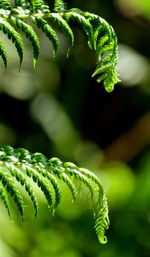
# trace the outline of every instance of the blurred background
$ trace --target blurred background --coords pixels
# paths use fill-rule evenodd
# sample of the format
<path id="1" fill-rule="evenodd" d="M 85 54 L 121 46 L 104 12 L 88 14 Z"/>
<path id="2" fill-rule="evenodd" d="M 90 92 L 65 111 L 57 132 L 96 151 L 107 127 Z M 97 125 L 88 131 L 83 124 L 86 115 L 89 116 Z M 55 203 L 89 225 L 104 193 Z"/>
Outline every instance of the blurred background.
<path id="1" fill-rule="evenodd" d="M 30 43 L 24 38 L 25 48 L 25 57 L 20 74 L 18 71 L 19 63 L 15 48 L 2 33 L 0 35 L 7 48 L 9 60 L 6 72 L 0 59 L 0 144 L 6 144 L 16 147 L 23 147 L 32 152 L 42 152 L 48 157 L 56 156 L 65 161 L 71 161 L 82 167 L 86 167 L 96 173 L 102 181 L 108 198 L 111 224 L 107 234 L 109 242 L 105 245 L 100 245 L 95 234 L 93 227 L 94 223 L 91 211 L 86 196 L 73 205 L 70 196 L 64 191 L 63 201 L 53 218 L 49 215 L 42 197 L 40 201 L 39 216 L 35 223 L 32 209 L 27 208 L 27 220 L 24 224 L 18 217 L 17 210 L 13 215 L 13 221 L 9 220 L 7 213 L 0 202 L 0 257 L 118 257 L 150 257 L 150 46 L 150 0 L 94 0 L 80 1 L 68 1 L 68 8 L 75 7 L 98 14 L 107 20 L 114 28 L 118 37 L 119 47 L 119 57 L 118 72 L 122 81 L 112 93 L 106 93 L 102 84 L 98 84 L 91 76 L 95 68 L 96 58 L 95 54 L 89 50 L 86 41 L 85 35 L 77 24 L 72 24 L 75 37 L 75 44 L 68 59 L 66 59 L 67 39 L 61 31 L 57 31 L 61 42 L 56 59 L 52 59 L 52 48 L 50 43 L 41 32 L 37 30 L 41 43 L 41 54 L 35 69 L 32 64 L 32 51 Z"/>

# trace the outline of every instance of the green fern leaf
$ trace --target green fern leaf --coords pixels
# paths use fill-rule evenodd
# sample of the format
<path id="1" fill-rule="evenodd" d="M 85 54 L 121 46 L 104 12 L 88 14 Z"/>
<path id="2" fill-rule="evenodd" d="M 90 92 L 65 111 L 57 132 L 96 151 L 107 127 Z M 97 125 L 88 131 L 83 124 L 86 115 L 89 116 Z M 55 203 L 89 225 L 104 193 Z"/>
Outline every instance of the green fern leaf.
<path id="1" fill-rule="evenodd" d="M 67 56 L 69 55 L 70 51 L 73 46 L 74 42 L 74 36 L 72 31 L 70 27 L 66 21 L 57 13 L 51 13 L 49 17 L 51 21 L 52 20 L 57 26 L 58 24 L 58 26 L 66 35 L 68 37 L 69 43 L 67 54 Z"/>
<path id="2" fill-rule="evenodd" d="M 100 82 L 104 79 L 104 86 L 107 92 L 109 92 L 113 91 L 114 87 L 114 85 L 120 81 L 117 76 L 116 67 L 118 59 L 117 38 L 112 27 L 104 20 L 102 18 L 98 18 L 100 24 L 100 28 L 96 29 L 95 32 L 94 39 L 94 43 L 98 57 L 98 63 L 95 71 L 92 76 L 99 75 L 100 75 L 97 81 Z M 103 36 L 101 37 L 101 32 Z"/>
<path id="3" fill-rule="evenodd" d="M 0 196 L 3 201 L 4 204 L 7 210 L 9 217 L 11 217 L 10 210 L 10 208 L 8 196 L 7 192 L 1 182 L 0 183 Z"/>
<path id="4" fill-rule="evenodd" d="M 49 160 L 50 170 L 51 168 L 51 170 L 54 174 L 56 176 L 67 185 L 70 190 L 71 193 L 73 198 L 73 201 L 75 201 L 77 197 L 77 190 L 74 184 L 67 174 L 65 172 L 65 168 L 63 166 L 63 162 L 58 159 L 59 158 L 54 157 Z"/>
<path id="5" fill-rule="evenodd" d="M 54 189 L 55 193 L 55 199 L 54 210 L 56 209 L 61 201 L 62 197 L 62 193 L 57 181 L 53 175 L 47 172 L 46 171 L 46 176 L 51 183 Z"/>
<path id="6" fill-rule="evenodd" d="M 53 174 L 52 174 L 42 167 L 39 167 L 38 165 L 34 167 L 36 168 L 36 169 L 41 175 L 42 173 L 42 176 L 47 178 L 50 182 L 53 187 L 55 194 L 55 203 L 53 209 L 54 207 L 54 211 L 55 210 L 61 201 L 62 197 L 62 193 L 57 181 L 54 176 Z"/>
<path id="7" fill-rule="evenodd" d="M 20 60 L 20 66 L 21 64 L 23 59 L 23 55 L 24 51 L 23 42 L 20 36 L 16 31 L 4 18 L 0 18 L 0 30 L 1 30 L 7 35 L 8 39 L 11 39 L 13 43 L 14 43 L 18 53 Z"/>
<path id="8" fill-rule="evenodd" d="M 76 22 L 81 26 L 88 38 L 88 43 L 89 47 L 95 51 L 97 55 L 98 59 L 97 65 L 92 77 L 97 76 L 97 81 L 99 82 L 103 81 L 106 91 L 110 92 L 114 89 L 114 85 L 120 81 L 117 76 L 116 67 L 118 58 L 117 53 L 118 52 L 117 45 L 117 38 L 115 33 L 112 27 L 103 19 L 97 15 L 88 12 L 84 12 L 80 9 L 74 8 L 67 10 L 67 6 L 63 0 L 54 0 L 54 13 L 50 11 L 49 7 L 44 0 L 15 0 L 15 4 L 13 7 L 10 5 L 8 0 L 1 0 L 0 7 L 0 28 L 7 36 L 14 43 L 19 55 L 20 61 L 20 65 L 23 59 L 23 43 L 19 33 L 18 34 L 12 25 L 11 27 L 10 21 L 22 31 L 26 36 L 31 41 L 33 49 L 33 59 L 34 66 L 40 51 L 38 38 L 32 27 L 25 22 L 25 19 L 32 20 L 45 34 L 52 43 L 53 45 L 53 56 L 55 56 L 58 48 L 59 42 L 57 35 L 54 29 L 52 29 L 48 22 L 49 19 L 64 32 L 68 38 L 69 42 L 67 56 L 69 55 L 70 51 L 73 46 L 74 42 L 74 36 L 72 30 L 68 24 L 70 20 L 74 20 Z M 6 55 L 4 55 L 4 46 L 0 53 L 4 62 L 6 62 Z"/>
<path id="9" fill-rule="evenodd" d="M 64 13 L 67 9 L 67 7 L 66 3 L 62 0 L 55 0 L 54 3 L 54 11 L 59 13 L 63 13 L 62 12 Z"/>
<path id="10" fill-rule="evenodd" d="M 105 235 L 105 230 L 107 230 L 109 226 L 109 222 L 108 211 L 107 201 L 105 195 L 104 195 L 100 205 L 99 209 L 95 215 L 95 230 L 97 235 L 100 242 L 100 243 L 104 244 L 107 243 L 107 237 Z"/>
<path id="11" fill-rule="evenodd" d="M 7 63 L 8 59 L 6 50 L 2 42 L 0 40 L 0 55 L 2 58 L 3 62 L 5 66 L 5 69 L 7 67 Z"/>
<path id="12" fill-rule="evenodd" d="M 40 43 L 37 35 L 31 26 L 26 23 L 20 19 L 15 17 L 11 17 L 10 19 L 10 23 L 11 22 L 13 26 L 15 26 L 21 30 L 21 31 L 25 33 L 27 39 L 29 39 L 31 41 L 33 49 L 33 63 L 35 67 L 35 65 L 37 60 L 40 52 Z"/>
<path id="13" fill-rule="evenodd" d="M 6 161 L 5 165 L 8 169 L 13 177 L 15 177 L 18 182 L 23 186 L 24 186 L 25 189 L 27 193 L 31 199 L 32 202 L 34 207 L 35 213 L 35 217 L 37 216 L 38 206 L 37 198 L 32 188 L 32 187 L 26 179 L 26 178 L 22 172 L 21 172 L 19 168 L 15 167 L 15 165 L 7 162 Z"/>
<path id="14" fill-rule="evenodd" d="M 74 164 L 70 162 L 65 162 L 64 165 L 66 173 L 67 173 L 71 176 L 75 177 L 78 180 L 82 182 L 83 182 L 83 184 L 87 186 L 90 191 L 91 196 L 91 200 L 93 200 L 94 191 L 94 187 L 93 189 L 91 182 L 86 176 L 79 172 L 78 167 Z"/>
<path id="15" fill-rule="evenodd" d="M 32 10 L 36 11 L 35 12 L 39 9 L 40 11 L 42 4 L 43 6 L 43 1 L 41 0 L 32 0 L 31 2 L 31 6 Z"/>
<path id="16" fill-rule="evenodd" d="M 25 8 L 25 9 L 30 7 L 30 4 L 28 0 L 15 0 L 15 9 L 17 7 L 17 8 L 20 8 L 20 9 L 23 8 L 24 9 Z M 20 7 L 21 7 L 21 8 Z"/>
<path id="17" fill-rule="evenodd" d="M 93 48 L 93 28 L 89 21 L 81 14 L 79 9 L 75 8 L 71 9 L 66 12 L 65 12 L 63 16 L 68 23 L 71 19 L 72 19 L 80 24 L 88 37 L 88 44 L 91 49 Z"/>
<path id="18" fill-rule="evenodd" d="M 95 174 L 88 170 L 84 168 L 79 168 L 79 172 L 85 175 L 93 182 L 96 184 L 95 193 L 97 189 L 98 190 L 98 194 L 97 203 L 95 203 L 99 205 L 99 204 L 102 200 L 102 196 L 104 195 L 104 191 L 99 179 Z"/>
<path id="19" fill-rule="evenodd" d="M 21 6 L 22 6 L 22 1 L 24 2 L 24 0 L 19 0 L 15 0 L 15 5 L 16 7 Z"/>
<path id="20" fill-rule="evenodd" d="M 103 45 L 107 43 L 108 44 L 111 39 L 111 28 L 109 24 L 103 19 L 100 17 L 96 15 L 89 14 L 89 21 L 94 22 L 92 21 L 96 22 L 96 25 L 94 27 L 93 42 L 94 41 L 95 50 L 97 49 L 97 45 L 101 43 L 102 41 L 102 45 L 100 45 L 100 50 L 102 46 L 103 48 Z"/>
<path id="21" fill-rule="evenodd" d="M 8 0 L 1 0 L 0 4 L 0 8 L 4 9 L 2 8 L 6 9 L 9 9 L 10 8 L 10 4 Z"/>
<path id="22" fill-rule="evenodd" d="M 120 81 L 117 76 L 116 67 L 118 59 L 117 38 L 115 33 L 112 27 L 102 18 L 97 15 L 87 12 L 81 12 L 89 21 L 93 26 L 94 33 L 93 34 L 93 42 L 94 50 L 95 50 L 98 57 L 98 61 L 96 69 L 92 76 L 95 77 L 93 76 L 99 75 L 98 79 L 96 80 L 99 82 L 104 81 L 104 86 L 107 92 L 112 92 L 114 88 L 114 85 Z"/>
<path id="23" fill-rule="evenodd" d="M 14 182 L 11 177 L 8 173 L 5 172 L 7 172 L 5 168 L 3 167 L 1 167 L 0 170 L 0 180 L 2 184 L 5 188 L 6 190 L 14 200 L 14 201 L 17 206 L 21 216 L 24 221 L 24 204 L 23 199 L 18 189 L 15 185 Z"/>
<path id="24" fill-rule="evenodd" d="M 59 44 L 59 42 L 58 37 L 56 33 L 48 23 L 47 21 L 42 19 L 43 18 L 37 17 L 33 17 L 32 20 L 45 34 L 48 39 L 52 42 L 53 48 L 53 55 L 55 58 Z"/>
<path id="25" fill-rule="evenodd" d="M 26 171 L 27 176 L 33 179 L 33 180 L 41 190 L 43 193 L 47 201 L 48 205 L 48 208 L 50 211 L 52 207 L 53 209 L 53 195 L 46 180 L 47 179 L 45 179 L 39 174 L 38 173 L 36 169 L 31 167 L 30 166 L 29 164 L 25 163 L 23 165 L 22 163 L 22 168 L 25 173 Z"/>
<path id="26" fill-rule="evenodd" d="M 39 12 L 43 14 L 49 14 L 50 12 L 48 4 L 47 6 L 44 0 L 32 0 L 31 3 L 31 9 L 33 13 L 39 13 Z"/>
<path id="27" fill-rule="evenodd" d="M 108 229 L 109 222 L 108 215 L 108 210 L 106 198 L 104 193 L 103 188 L 97 176 L 91 172 L 83 168 L 79 168 L 75 165 L 73 163 L 67 162 L 64 163 L 57 158 L 52 158 L 49 160 L 43 155 L 39 153 L 31 154 L 26 150 L 22 148 L 14 149 L 8 146 L 2 146 L 0 149 L 0 162 L 1 166 L 0 171 L 0 181 L 2 185 L 8 193 L 12 196 L 19 210 L 22 217 L 24 216 L 24 202 L 20 193 L 17 187 L 14 183 L 14 179 L 24 187 L 31 200 L 33 203 L 36 214 L 37 214 L 37 200 L 28 179 L 31 179 L 39 187 L 46 198 L 49 210 L 52 210 L 52 214 L 61 202 L 62 194 L 59 184 L 59 179 L 66 184 L 71 192 L 73 200 L 75 200 L 77 196 L 77 190 L 72 180 L 73 178 L 81 184 L 85 185 L 89 189 L 91 196 L 91 201 L 93 206 L 93 210 L 95 219 L 95 227 L 96 233 L 101 243 L 106 243 L 105 230 Z M 4 204 L 8 211 L 10 212 L 8 205 L 8 200 L 6 195 Z M 55 194 L 55 202 L 53 197 Z M 3 193 L 0 194 L 2 196 Z"/>

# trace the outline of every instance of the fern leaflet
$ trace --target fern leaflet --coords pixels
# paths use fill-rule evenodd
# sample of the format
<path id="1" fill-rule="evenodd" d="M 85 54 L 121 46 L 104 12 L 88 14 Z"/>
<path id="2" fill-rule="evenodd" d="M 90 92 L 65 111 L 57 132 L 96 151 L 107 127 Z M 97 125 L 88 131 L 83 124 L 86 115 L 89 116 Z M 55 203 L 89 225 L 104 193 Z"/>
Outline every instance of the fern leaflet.
<path id="1" fill-rule="evenodd" d="M 10 213 L 10 206 L 7 192 L 2 183 L 0 181 L 0 196 L 7 210 L 9 217 L 11 216 Z"/>
<path id="2" fill-rule="evenodd" d="M 7 67 L 7 63 L 8 59 L 6 50 L 2 42 L 0 40 L 0 55 L 2 58 L 3 62 L 5 66 L 5 69 Z"/>

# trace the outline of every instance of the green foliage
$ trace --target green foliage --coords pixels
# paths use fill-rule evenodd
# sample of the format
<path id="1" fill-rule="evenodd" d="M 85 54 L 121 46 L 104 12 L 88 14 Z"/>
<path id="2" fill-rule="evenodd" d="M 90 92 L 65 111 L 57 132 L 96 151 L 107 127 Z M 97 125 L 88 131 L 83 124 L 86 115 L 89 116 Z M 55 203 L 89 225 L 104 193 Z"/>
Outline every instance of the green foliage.
<path id="1" fill-rule="evenodd" d="M 21 64 L 23 59 L 24 49 L 23 42 L 21 37 L 18 32 L 17 33 L 13 26 L 11 26 L 9 22 L 4 18 L 1 18 L 0 21 L 0 30 L 1 30 L 7 35 L 8 39 L 12 40 L 13 44 L 14 43 L 18 53 L 20 61 L 20 66 Z M 5 55 L 3 48 L 0 50 L 4 53 L 2 54 Z M 6 58 L 4 64 L 6 63 L 7 66 Z"/>
<path id="2" fill-rule="evenodd" d="M 69 189 L 72 195 L 73 200 L 77 199 L 78 191 L 75 185 L 75 181 L 79 181 L 81 184 L 86 186 L 90 192 L 92 205 L 95 221 L 95 228 L 98 238 L 101 243 L 106 243 L 107 239 L 105 236 L 105 231 L 108 227 L 109 223 L 107 201 L 101 184 L 97 176 L 91 172 L 85 169 L 77 167 L 75 164 L 68 162 L 63 163 L 57 158 L 52 158 L 48 160 L 45 156 L 40 153 L 36 153 L 32 154 L 26 150 L 22 148 L 14 149 L 9 146 L 0 146 L 0 196 L 8 212 L 9 216 L 11 216 L 8 193 L 12 197 L 17 207 L 22 218 L 24 219 L 24 208 L 25 204 L 19 188 L 17 182 L 24 188 L 29 196 L 34 208 L 36 217 L 38 210 L 38 202 L 31 181 L 35 183 L 44 195 L 47 201 L 48 209 L 53 213 L 61 201 L 62 196 L 62 192 L 59 180 L 65 183 Z"/>
<path id="3" fill-rule="evenodd" d="M 68 56 L 74 44 L 74 35 L 70 25 L 72 21 L 78 24 L 82 29 L 86 37 L 89 48 L 97 53 L 98 61 L 93 76 L 98 76 L 97 82 L 103 81 L 106 91 L 110 92 L 114 89 L 114 85 L 119 81 L 116 70 L 117 60 L 117 39 L 113 28 L 103 19 L 97 15 L 88 12 L 84 12 L 77 8 L 67 9 L 67 5 L 61 0 L 54 1 L 54 7 L 52 12 L 44 0 L 15 0 L 13 4 L 9 4 L 9 0 L 1 0 L 0 5 L 0 29 L 14 45 L 18 53 L 21 67 L 24 54 L 24 46 L 22 36 L 23 32 L 26 38 L 31 42 L 33 50 L 33 65 L 35 66 L 40 53 L 40 43 L 39 38 L 35 30 L 36 25 L 42 31 L 52 44 L 54 58 L 55 57 L 59 46 L 59 39 L 55 28 L 59 28 L 66 36 L 68 40 L 67 56 Z M 8 212 L 8 214 L 11 218 L 11 212 L 9 195 L 11 196 L 19 211 L 21 217 L 24 219 L 24 210 L 25 205 L 23 197 L 20 191 L 20 186 L 24 188 L 33 205 L 36 218 L 38 211 L 38 200 L 32 183 L 35 183 L 41 191 L 46 199 L 49 211 L 53 213 L 60 203 L 63 195 L 60 185 L 62 181 L 68 188 L 72 196 L 74 202 L 78 195 L 78 191 L 76 187 L 76 183 L 86 186 L 90 193 L 95 222 L 95 230 L 99 240 L 102 243 L 106 243 L 107 239 L 105 235 L 105 230 L 108 229 L 109 224 L 107 200 L 98 177 L 88 170 L 78 167 L 72 163 L 68 162 L 63 163 L 57 158 L 48 159 L 40 153 L 30 154 L 27 150 L 20 148 L 14 149 L 9 146 L 0 146 L 0 196 Z M 7 52 L 4 45 L 0 40 L 0 55 L 6 68 L 8 63 Z"/>
<path id="4" fill-rule="evenodd" d="M 33 23 L 45 33 L 45 34 L 52 43 L 53 49 L 53 54 L 55 57 L 59 43 L 58 37 L 55 31 L 52 27 L 54 25 L 63 31 L 68 39 L 68 46 L 67 57 L 74 43 L 74 35 L 69 23 L 72 20 L 82 28 L 87 38 L 89 48 L 97 53 L 98 61 L 95 71 L 94 70 L 93 76 L 98 76 L 97 82 L 104 81 L 104 86 L 107 91 L 110 92 L 114 89 L 114 85 L 119 81 L 116 70 L 117 58 L 117 39 L 113 29 L 106 21 L 97 15 L 88 12 L 84 12 L 75 8 L 68 10 L 66 4 L 61 0 L 54 1 L 54 12 L 52 12 L 47 4 L 42 0 L 16 0 L 14 5 L 10 5 L 8 0 L 1 0 L 0 7 L 0 28 L 14 44 L 17 50 L 20 60 L 20 66 L 22 62 L 24 50 L 21 32 L 24 32 L 26 37 L 30 40 L 33 48 L 33 63 L 35 64 L 38 58 L 40 51 L 40 45 L 38 37 L 32 26 L 28 24 L 28 22 Z M 7 54 L 4 45 L 0 41 L 0 52 L 5 68 L 7 65 Z"/>
<path id="5" fill-rule="evenodd" d="M 7 64 L 7 53 L 5 48 L 2 42 L 0 40 L 0 54 L 2 58 L 3 62 L 6 68 Z"/>

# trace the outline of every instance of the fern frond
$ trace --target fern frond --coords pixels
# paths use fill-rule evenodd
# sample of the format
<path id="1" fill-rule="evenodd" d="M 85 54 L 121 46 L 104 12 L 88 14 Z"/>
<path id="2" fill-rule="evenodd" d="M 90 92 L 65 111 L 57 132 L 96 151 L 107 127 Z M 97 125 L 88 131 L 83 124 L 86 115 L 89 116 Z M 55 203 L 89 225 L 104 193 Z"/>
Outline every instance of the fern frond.
<path id="1" fill-rule="evenodd" d="M 95 221 L 95 227 L 96 233 L 101 243 L 106 243 L 105 231 L 108 227 L 109 223 L 107 201 L 101 184 L 97 176 L 91 172 L 87 170 L 82 168 L 78 168 L 75 164 L 68 162 L 63 163 L 62 161 L 54 157 L 48 160 L 45 156 L 39 153 L 32 154 L 28 151 L 22 148 L 14 149 L 9 146 L 0 146 L 0 182 L 5 189 L 6 193 L 0 188 L 0 195 L 4 203 L 8 213 L 10 213 L 9 202 L 7 194 L 8 193 L 12 196 L 19 210 L 22 217 L 24 217 L 24 201 L 21 195 L 20 190 L 14 182 L 17 181 L 23 187 L 24 187 L 32 202 L 35 210 L 35 216 L 36 216 L 38 208 L 37 200 L 31 184 L 28 182 L 32 181 L 35 183 L 44 195 L 47 201 L 48 207 L 53 213 L 57 207 L 60 203 L 62 198 L 62 193 L 60 188 L 59 181 L 63 181 L 69 189 L 72 195 L 73 200 L 76 200 L 77 196 L 77 190 L 74 184 L 73 179 L 79 183 L 85 185 L 89 189 L 91 196 L 91 203 L 92 203 Z"/>
<path id="2" fill-rule="evenodd" d="M 20 19 L 15 17 L 11 17 L 10 20 L 11 24 L 14 26 L 15 26 L 23 32 L 25 33 L 26 38 L 30 40 L 32 44 L 33 50 L 33 63 L 35 67 L 35 65 L 37 60 L 40 52 L 40 43 L 37 35 L 31 26 L 23 21 L 23 20 Z"/>
<path id="3" fill-rule="evenodd" d="M 16 204 L 22 218 L 23 220 L 24 218 L 24 202 L 19 190 L 18 189 L 14 183 L 14 182 L 11 177 L 7 172 L 7 171 L 4 167 L 0 167 L 0 180 L 2 184 L 5 188 L 6 190 L 14 200 L 15 204 Z"/>
<path id="4" fill-rule="evenodd" d="M 76 188 L 74 184 L 70 178 L 65 172 L 65 167 L 64 169 L 63 164 L 58 158 L 54 157 L 49 160 L 49 164 L 54 175 L 56 176 L 67 185 L 72 195 L 73 199 L 73 201 L 75 201 L 77 197 L 77 195 L 78 193 Z"/>
<path id="5" fill-rule="evenodd" d="M 117 38 L 112 27 L 103 19 L 101 18 L 97 18 L 100 24 L 101 22 L 102 27 L 101 31 L 99 29 L 94 32 L 98 34 L 97 36 L 97 40 L 95 40 L 96 49 L 98 57 L 98 63 L 95 71 L 92 76 L 99 75 L 99 77 L 96 81 L 100 82 L 104 79 L 104 86 L 107 92 L 109 92 L 113 91 L 114 87 L 114 85 L 120 81 L 117 76 L 116 67 L 118 60 Z M 103 36 L 99 38 L 100 34 L 102 33 Z"/>
<path id="6" fill-rule="evenodd" d="M 90 48 L 96 52 L 98 59 L 97 65 L 92 77 L 98 76 L 97 81 L 99 82 L 103 81 L 106 91 L 111 92 L 113 89 L 115 84 L 119 82 L 116 70 L 117 60 L 118 59 L 117 54 L 118 51 L 117 46 L 117 37 L 112 27 L 103 19 L 97 15 L 87 12 L 83 12 L 82 10 L 75 8 L 68 10 L 66 4 L 63 0 L 54 0 L 54 12 L 51 12 L 50 8 L 45 2 L 45 0 L 15 0 L 15 6 L 10 5 L 8 0 L 1 0 L 0 5 L 0 28 L 15 45 L 20 59 L 20 64 L 22 63 L 23 57 L 23 45 L 22 38 L 19 33 L 15 29 L 16 27 L 23 32 L 24 32 L 26 37 L 31 41 L 33 50 L 33 63 L 35 64 L 38 58 L 40 50 L 40 46 L 38 37 L 31 26 L 28 22 L 32 21 L 37 27 L 41 29 L 52 43 L 53 49 L 53 55 L 55 57 L 59 43 L 59 40 L 56 32 L 49 23 L 50 21 L 61 29 L 67 37 L 69 42 L 67 53 L 67 57 L 74 44 L 74 36 L 71 28 L 69 24 L 70 20 L 72 20 L 79 24 L 87 36 L 87 41 Z M 6 55 L 1 42 L 0 54 L 3 60 L 5 67 L 6 65 Z"/>
<path id="7" fill-rule="evenodd" d="M 2 199 L 5 206 L 7 210 L 9 217 L 11 217 L 10 211 L 10 207 L 9 200 L 7 192 L 1 182 L 0 183 L 0 198 Z"/>
<path id="8" fill-rule="evenodd" d="M 0 40 L 0 55 L 2 58 L 3 62 L 5 66 L 5 69 L 7 67 L 7 63 L 8 59 L 6 50 L 2 42 Z"/>
<path id="9" fill-rule="evenodd" d="M 0 8 L 4 9 L 2 8 L 6 9 L 9 9 L 10 8 L 10 4 L 8 0 L 1 0 L 0 4 Z"/>
<path id="10" fill-rule="evenodd" d="M 36 14 L 36 13 L 41 12 L 42 14 L 46 14 L 50 13 L 50 11 L 48 5 L 44 2 L 46 1 L 40 0 L 32 0 L 31 3 L 30 7 L 31 7 L 32 12 Z"/>
<path id="11" fill-rule="evenodd" d="M 65 18 L 68 23 L 71 19 L 75 21 L 81 25 L 86 34 L 88 38 L 88 44 L 91 49 L 93 48 L 93 28 L 89 21 L 83 16 L 77 8 L 73 8 L 68 11 L 64 13 L 63 17 Z"/>
<path id="12" fill-rule="evenodd" d="M 57 35 L 56 33 L 48 23 L 47 21 L 39 17 L 32 17 L 32 19 L 33 23 L 37 25 L 37 27 L 41 29 L 45 34 L 48 39 L 52 42 L 53 48 L 53 55 L 55 58 L 59 44 L 59 40 Z"/>
<path id="13" fill-rule="evenodd" d="M 42 174 L 42 176 L 47 178 L 53 187 L 55 194 L 55 203 L 53 209 L 54 207 L 54 212 L 55 210 L 61 201 L 62 197 L 62 193 L 57 181 L 54 176 L 54 175 L 48 172 L 44 168 L 37 166 L 35 166 L 35 167 L 40 174 Z"/>
<path id="14" fill-rule="evenodd" d="M 41 0 L 32 0 L 31 2 L 31 6 L 32 10 L 36 12 L 36 11 L 41 9 L 41 6 L 43 6 L 43 1 Z"/>
<path id="15" fill-rule="evenodd" d="M 107 204 L 107 200 L 104 194 L 101 202 L 101 203 L 99 207 L 99 209 L 95 215 L 95 230 L 97 235 L 100 242 L 100 243 L 104 244 L 107 243 L 107 237 L 104 235 L 106 230 L 108 229 L 109 225 L 108 208 Z"/>
<path id="16" fill-rule="evenodd" d="M 35 213 L 35 218 L 37 215 L 38 207 L 38 203 L 37 198 L 34 192 L 32 187 L 26 179 L 26 178 L 19 168 L 15 167 L 16 166 L 12 164 L 7 162 L 6 164 L 5 162 L 5 165 L 8 169 L 13 177 L 21 184 L 22 187 L 23 185 L 32 202 L 34 207 Z"/>
<path id="17" fill-rule="evenodd" d="M 84 175 L 87 175 L 85 176 L 89 178 L 87 179 L 89 179 L 97 185 L 98 193 L 98 203 L 101 202 L 103 194 L 104 194 L 103 188 L 98 178 L 95 174 L 88 170 L 84 168 L 78 168 L 80 173 Z"/>
<path id="18" fill-rule="evenodd" d="M 3 18 L 0 18 L 0 30 L 1 30 L 7 35 L 8 39 L 12 40 L 13 44 L 14 43 L 18 53 L 20 60 L 20 66 L 21 64 L 23 59 L 24 49 L 23 42 L 19 34 L 20 33 L 17 33 L 15 29 L 11 26 L 9 22 Z"/>
<path id="19" fill-rule="evenodd" d="M 54 10 L 55 12 L 59 12 L 62 13 L 63 11 L 63 14 L 66 10 L 67 12 L 67 7 L 66 3 L 62 0 L 55 0 L 54 3 Z"/>
<path id="20" fill-rule="evenodd" d="M 94 190 L 96 189 L 92 186 L 91 182 L 86 176 L 79 172 L 78 167 L 74 164 L 70 162 L 65 162 L 64 165 L 66 173 L 70 174 L 69 175 L 74 177 L 82 183 L 87 187 L 88 187 L 89 190 L 91 195 L 91 200 L 93 200 Z"/>
<path id="21" fill-rule="evenodd" d="M 77 10 L 78 14 L 79 13 L 83 16 L 90 22 L 93 27 L 93 32 L 92 36 L 93 42 L 93 49 L 95 50 L 98 57 L 98 62 L 95 71 L 92 76 L 95 77 L 93 76 L 99 75 L 98 79 L 96 80 L 99 82 L 104 81 L 104 86 L 107 92 L 112 92 L 116 83 L 120 82 L 117 75 L 116 67 L 118 60 L 118 50 L 117 37 L 111 25 L 105 20 L 97 15 L 88 12 L 84 12 L 78 9 Z"/>
<path id="22" fill-rule="evenodd" d="M 31 167 L 30 164 L 24 163 L 23 165 L 22 163 L 22 168 L 24 172 L 25 172 L 27 176 L 33 179 L 33 180 L 41 190 L 43 193 L 47 201 L 48 205 L 48 209 L 51 210 L 51 208 L 53 205 L 53 195 L 51 190 L 46 180 L 47 179 L 45 179 L 38 173 L 36 169 Z"/>
<path id="23" fill-rule="evenodd" d="M 73 46 L 74 42 L 74 36 L 72 31 L 66 20 L 64 19 L 57 13 L 51 13 L 49 18 L 57 25 L 58 25 L 58 26 L 66 35 L 68 39 L 69 43 L 67 54 L 68 57 L 70 51 Z"/>
<path id="24" fill-rule="evenodd" d="M 15 6 L 18 7 L 28 8 L 30 6 L 29 1 L 23 0 L 15 0 Z"/>

